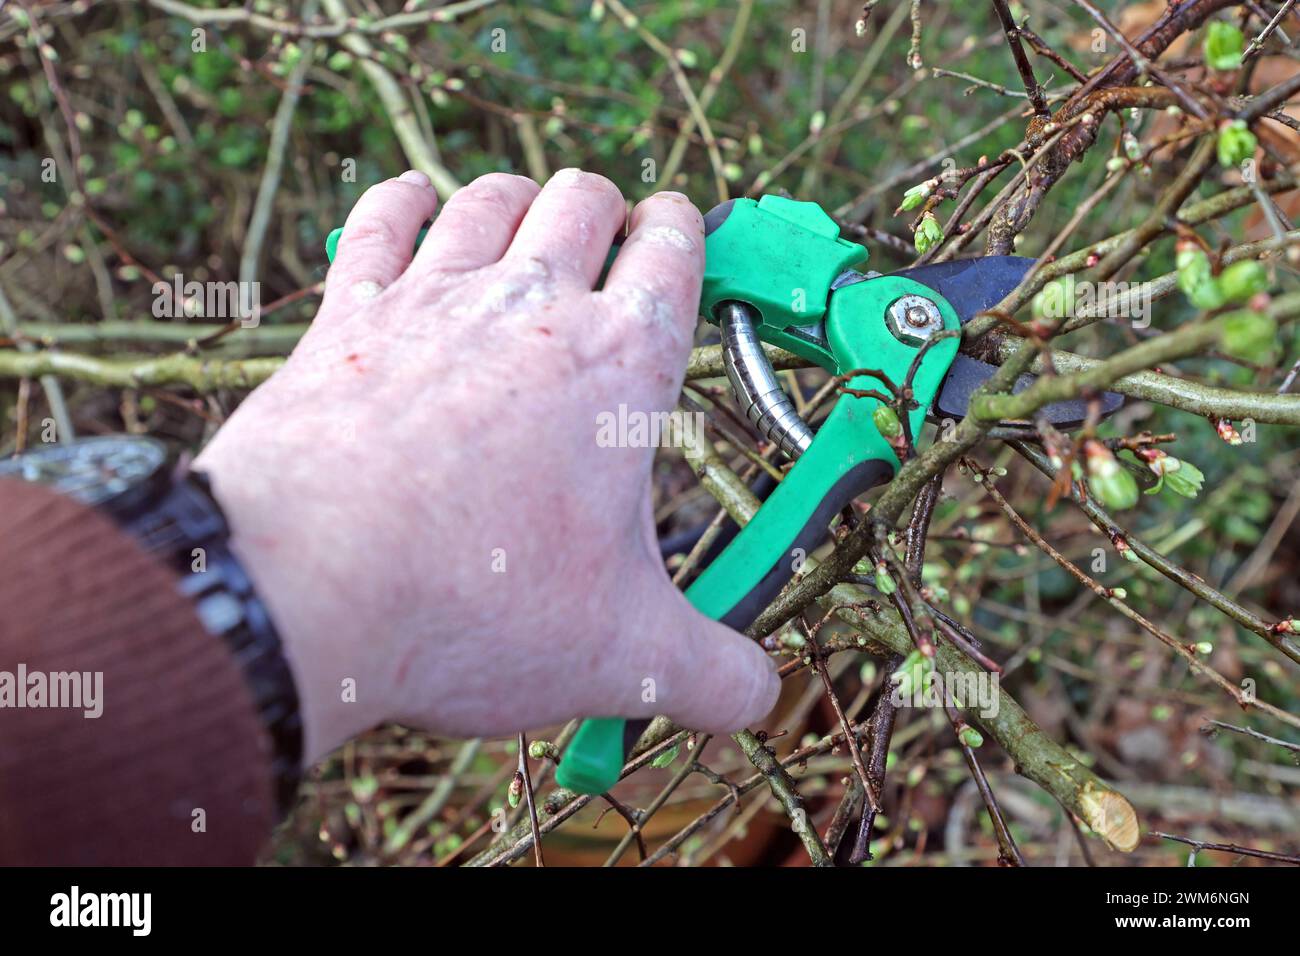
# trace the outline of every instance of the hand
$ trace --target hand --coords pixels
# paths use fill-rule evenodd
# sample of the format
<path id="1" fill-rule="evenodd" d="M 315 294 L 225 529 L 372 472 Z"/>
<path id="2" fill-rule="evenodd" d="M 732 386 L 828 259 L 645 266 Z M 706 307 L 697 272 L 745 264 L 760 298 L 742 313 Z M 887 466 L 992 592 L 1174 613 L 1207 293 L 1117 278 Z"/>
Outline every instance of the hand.
<path id="1" fill-rule="evenodd" d="M 697 613 L 671 584 L 660 561 L 651 509 L 652 448 L 601 448 L 596 418 L 621 406 L 649 413 L 674 408 L 695 329 L 704 256 L 702 217 L 682 195 L 662 192 L 635 207 L 627 240 L 602 290 L 593 291 L 611 242 L 623 227 L 627 208 L 616 186 L 598 175 L 563 169 L 541 189 L 527 178 L 498 174 L 481 177 L 452 196 L 413 258 L 417 232 L 435 211 L 436 195 L 422 174 L 412 171 L 367 190 L 346 222 L 318 316 L 283 368 L 247 398 L 198 459 L 232 523 L 234 543 L 282 633 L 301 696 L 309 761 L 376 723 L 392 719 L 450 735 L 499 735 L 583 715 L 642 717 L 662 712 L 690 728 L 725 733 L 762 719 L 775 702 L 779 679 L 758 645 Z"/>

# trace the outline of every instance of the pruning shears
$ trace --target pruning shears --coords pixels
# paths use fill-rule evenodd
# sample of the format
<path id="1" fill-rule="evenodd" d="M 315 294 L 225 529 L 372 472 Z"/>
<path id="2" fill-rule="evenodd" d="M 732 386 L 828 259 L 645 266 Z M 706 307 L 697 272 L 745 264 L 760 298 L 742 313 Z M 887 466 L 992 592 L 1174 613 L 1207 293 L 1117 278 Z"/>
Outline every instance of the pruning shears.
<path id="1" fill-rule="evenodd" d="M 918 435 L 925 417 L 961 419 L 971 395 L 997 368 L 958 352 L 962 324 L 1010 294 L 1036 263 L 1032 258 L 996 256 L 931 264 L 888 274 L 856 271 L 869 258 L 866 247 L 841 238 L 838 224 L 817 204 L 768 195 L 727 201 L 705 215 L 706 257 L 700 313 L 721 330 L 726 375 L 751 424 L 796 462 L 753 517 L 684 593 L 697 610 L 739 631 L 752 623 L 827 535 L 830 521 L 859 494 L 890 480 L 901 466 L 895 450 L 872 418 L 882 405 L 876 371 L 898 386 L 910 378 L 914 407 L 905 414 L 912 435 Z M 557 766 L 556 783 L 580 794 L 599 794 L 611 789 L 648 721 L 598 716 L 584 721 Z M 764 342 L 786 349 L 838 376 L 854 373 L 827 418 L 814 433 L 781 388 L 762 348 Z M 1075 400 L 1048 405 L 1038 413 L 1060 428 L 1086 419 L 1087 402 Z M 1109 414 L 1123 398 L 1108 392 L 1101 397 L 1102 414 Z M 1034 376 L 1022 375 L 1014 390 L 1031 385 Z M 338 229 L 326 244 L 332 260 Z"/>

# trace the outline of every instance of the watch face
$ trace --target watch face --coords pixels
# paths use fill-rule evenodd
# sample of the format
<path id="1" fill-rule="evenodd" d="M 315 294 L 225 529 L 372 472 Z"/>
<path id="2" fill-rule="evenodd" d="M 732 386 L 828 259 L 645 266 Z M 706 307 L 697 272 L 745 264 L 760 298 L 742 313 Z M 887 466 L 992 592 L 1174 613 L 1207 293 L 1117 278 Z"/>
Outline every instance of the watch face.
<path id="1" fill-rule="evenodd" d="M 0 478 L 13 478 L 47 485 L 88 505 L 114 509 L 120 504 L 134 504 L 153 493 L 160 478 L 166 478 L 167 450 L 161 442 L 141 436 L 103 436 L 50 445 L 0 461 Z"/>

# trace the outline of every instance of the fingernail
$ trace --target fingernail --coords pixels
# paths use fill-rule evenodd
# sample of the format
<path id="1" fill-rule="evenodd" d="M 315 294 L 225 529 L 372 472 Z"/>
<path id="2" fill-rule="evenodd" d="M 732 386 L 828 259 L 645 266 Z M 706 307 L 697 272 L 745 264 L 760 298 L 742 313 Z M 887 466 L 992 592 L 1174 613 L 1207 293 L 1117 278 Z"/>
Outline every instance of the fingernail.
<path id="1" fill-rule="evenodd" d="M 561 169 L 555 172 L 551 178 L 551 181 L 558 184 L 566 184 L 578 181 L 584 176 L 583 172 L 579 169 L 575 167 L 570 167 Z"/>
<path id="2" fill-rule="evenodd" d="M 404 182 L 427 188 L 432 184 L 428 176 L 422 172 L 417 170 L 409 170 L 398 177 L 398 180 Z"/>

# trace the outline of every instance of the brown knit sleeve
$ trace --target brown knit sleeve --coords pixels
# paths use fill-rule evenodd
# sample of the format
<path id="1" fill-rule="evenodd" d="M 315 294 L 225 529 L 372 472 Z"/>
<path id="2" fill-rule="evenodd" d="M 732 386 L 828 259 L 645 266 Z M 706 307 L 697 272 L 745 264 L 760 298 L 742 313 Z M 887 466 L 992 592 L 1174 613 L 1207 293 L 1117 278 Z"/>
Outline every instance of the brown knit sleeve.
<path id="1" fill-rule="evenodd" d="M 274 816 L 270 745 L 238 665 L 222 642 L 205 631 L 189 602 L 177 592 L 174 574 L 147 554 L 105 515 L 46 488 L 0 479 L 0 862 L 7 864 L 250 864 L 267 838 Z M 74 689 L 90 691 L 76 706 L 31 707 L 43 682 L 47 703 L 76 701 Z"/>

